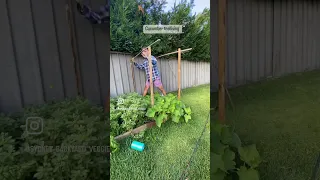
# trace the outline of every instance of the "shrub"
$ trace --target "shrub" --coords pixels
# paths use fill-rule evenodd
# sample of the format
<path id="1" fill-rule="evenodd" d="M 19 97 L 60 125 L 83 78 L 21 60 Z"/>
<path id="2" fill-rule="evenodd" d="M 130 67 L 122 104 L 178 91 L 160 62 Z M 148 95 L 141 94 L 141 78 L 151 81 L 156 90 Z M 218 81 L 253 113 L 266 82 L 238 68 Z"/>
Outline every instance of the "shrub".
<path id="1" fill-rule="evenodd" d="M 22 114 L 18 117 L 17 122 L 22 122 L 28 117 L 41 117 L 43 120 L 43 131 L 39 134 L 29 134 L 25 131 L 26 125 L 22 125 L 18 144 L 12 137 L 9 129 L 0 129 L 7 133 L 2 133 L 3 137 L 0 146 L 0 156 L 6 157 L 5 163 L 1 163 L 0 174 L 0 179 L 35 179 L 39 180 L 56 179 L 90 179 L 94 180 L 107 178 L 109 173 L 108 159 L 109 153 L 105 149 L 90 149 L 89 147 L 106 147 L 108 140 L 107 117 L 104 113 L 102 108 L 92 105 L 87 101 L 80 98 L 50 103 L 41 106 L 26 108 Z M 61 149 L 64 147 L 72 147 L 88 147 L 78 151 L 81 149 Z M 35 146 L 42 147 L 53 147 L 53 149 L 34 149 Z M 17 126 L 9 120 L 6 126 Z M 15 177 L 7 178 L 11 175 Z M 7 116 L 4 120 L 8 120 Z"/>
<path id="2" fill-rule="evenodd" d="M 211 177 L 217 180 L 231 179 L 248 180 L 259 180 L 259 172 L 254 168 L 257 168 L 261 162 L 261 159 L 255 145 L 243 146 L 240 139 L 236 133 L 229 127 L 225 125 L 222 125 L 215 121 L 213 125 L 211 140 L 213 148 L 213 152 L 211 152 L 212 163 L 211 172 L 212 172 Z"/>

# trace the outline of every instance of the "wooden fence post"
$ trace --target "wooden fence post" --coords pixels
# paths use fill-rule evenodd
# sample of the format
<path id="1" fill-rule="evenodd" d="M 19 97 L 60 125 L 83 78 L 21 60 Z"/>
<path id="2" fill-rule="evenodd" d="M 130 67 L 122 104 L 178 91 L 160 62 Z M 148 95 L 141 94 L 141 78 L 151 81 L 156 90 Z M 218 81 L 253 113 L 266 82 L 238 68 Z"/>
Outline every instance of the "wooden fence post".
<path id="1" fill-rule="evenodd" d="M 150 83 L 150 91 L 151 103 L 152 107 L 154 104 L 154 100 L 153 85 L 153 76 L 152 65 L 151 50 L 151 46 L 148 47 L 149 53 L 148 57 L 149 65 L 149 69 L 150 79 L 149 77 Z"/>
<path id="2" fill-rule="evenodd" d="M 225 48 L 226 44 L 225 39 L 226 33 L 225 20 L 226 4 L 226 0 L 219 0 L 218 9 L 218 18 L 219 38 L 218 36 L 219 42 L 218 49 L 219 49 L 218 53 L 219 65 L 218 63 L 219 79 L 219 102 L 218 106 L 219 114 L 219 118 L 220 122 L 225 123 L 225 91 L 224 87 L 225 81 L 225 54 L 226 50 Z"/>
<path id="3" fill-rule="evenodd" d="M 182 49 L 178 48 L 178 100 L 180 100 L 181 94 L 181 50 Z"/>

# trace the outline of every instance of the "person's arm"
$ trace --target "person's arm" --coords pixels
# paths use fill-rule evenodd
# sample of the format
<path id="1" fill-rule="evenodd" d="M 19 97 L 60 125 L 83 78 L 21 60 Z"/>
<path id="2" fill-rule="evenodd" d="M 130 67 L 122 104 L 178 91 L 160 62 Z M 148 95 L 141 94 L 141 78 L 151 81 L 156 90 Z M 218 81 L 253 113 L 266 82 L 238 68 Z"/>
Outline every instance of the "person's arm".
<path id="1" fill-rule="evenodd" d="M 151 57 L 152 61 L 152 65 L 156 65 L 157 63 L 157 59 L 153 56 Z"/>
<path id="2" fill-rule="evenodd" d="M 88 5 L 81 4 L 80 2 L 77 2 L 77 8 L 80 14 L 87 18 L 92 24 L 101 24 L 107 22 L 107 21 L 109 17 L 109 11 L 107 5 L 102 6 L 100 7 L 100 11 L 97 12 L 93 11 L 92 10 Z"/>
<path id="3" fill-rule="evenodd" d="M 144 69 L 144 64 L 139 64 L 135 62 L 133 62 L 136 67 L 141 70 Z"/>

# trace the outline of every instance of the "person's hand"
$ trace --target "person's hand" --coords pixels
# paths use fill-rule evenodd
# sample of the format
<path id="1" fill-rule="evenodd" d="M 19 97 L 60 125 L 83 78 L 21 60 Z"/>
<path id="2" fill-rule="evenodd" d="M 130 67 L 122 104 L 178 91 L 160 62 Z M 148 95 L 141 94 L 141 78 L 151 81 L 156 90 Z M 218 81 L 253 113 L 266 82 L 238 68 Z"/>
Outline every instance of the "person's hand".
<path id="1" fill-rule="evenodd" d="M 134 63 L 135 62 L 133 57 L 131 60 L 131 63 Z"/>

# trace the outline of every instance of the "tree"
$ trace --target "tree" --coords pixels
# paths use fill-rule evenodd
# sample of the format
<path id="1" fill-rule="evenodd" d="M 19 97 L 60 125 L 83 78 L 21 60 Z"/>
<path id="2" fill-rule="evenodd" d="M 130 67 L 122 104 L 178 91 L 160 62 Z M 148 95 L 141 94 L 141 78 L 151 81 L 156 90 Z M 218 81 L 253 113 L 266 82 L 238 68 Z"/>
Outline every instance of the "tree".
<path id="1" fill-rule="evenodd" d="M 210 13 L 209 9 L 205 9 L 202 13 L 198 15 L 192 14 L 192 9 L 194 5 L 193 1 L 182 0 L 177 4 L 175 3 L 173 8 L 168 12 L 164 12 L 165 5 L 167 4 L 165 0 L 112 0 L 110 4 L 110 19 L 111 41 L 111 50 L 135 54 L 139 52 L 143 46 L 146 46 L 158 39 L 161 39 L 161 43 L 154 45 L 152 49 L 153 54 L 158 55 L 177 50 L 179 48 L 193 48 L 193 51 L 183 54 L 183 59 L 198 61 L 210 61 Z M 183 34 L 161 34 L 149 35 L 143 33 L 143 25 L 156 25 L 160 23 L 166 25 L 183 25 Z"/>

